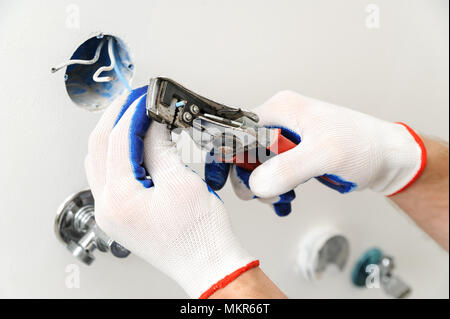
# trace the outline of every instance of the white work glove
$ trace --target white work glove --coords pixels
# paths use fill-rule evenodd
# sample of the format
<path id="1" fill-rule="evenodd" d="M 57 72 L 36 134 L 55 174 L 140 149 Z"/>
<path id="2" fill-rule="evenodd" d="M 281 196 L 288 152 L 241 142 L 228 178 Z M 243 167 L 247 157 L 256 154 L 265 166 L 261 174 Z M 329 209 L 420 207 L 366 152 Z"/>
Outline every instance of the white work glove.
<path id="1" fill-rule="evenodd" d="M 358 190 L 368 189 L 389 196 L 399 193 L 413 183 L 421 174 L 426 164 L 426 150 L 419 136 L 405 124 L 387 122 L 365 114 L 310 98 L 289 91 L 285 91 L 277 94 L 264 104 L 253 110 L 259 116 L 261 125 L 282 128 L 286 136 L 299 145 L 270 159 L 251 172 L 246 172 L 241 168 L 233 166 L 230 173 L 232 184 L 239 197 L 243 199 L 250 199 L 256 196 L 270 202 L 280 200 L 278 196 L 315 177 L 324 184 L 342 193 Z M 226 181 L 227 164 L 221 163 L 207 164 L 205 174 L 207 182 L 213 181 L 214 189 L 220 189 Z"/>
<path id="2" fill-rule="evenodd" d="M 186 167 L 179 157 L 169 132 L 164 125 L 151 121 L 146 115 L 145 105 L 147 87 L 143 87 L 118 98 L 107 110 L 90 136 L 88 154 L 85 161 L 87 175 L 95 200 L 95 218 L 100 228 L 133 253 L 141 257 L 176 281 L 191 297 L 207 298 L 216 290 L 223 287 L 245 271 L 258 265 L 259 262 L 245 251 L 232 231 L 229 218 L 220 199 L 195 172 Z"/>

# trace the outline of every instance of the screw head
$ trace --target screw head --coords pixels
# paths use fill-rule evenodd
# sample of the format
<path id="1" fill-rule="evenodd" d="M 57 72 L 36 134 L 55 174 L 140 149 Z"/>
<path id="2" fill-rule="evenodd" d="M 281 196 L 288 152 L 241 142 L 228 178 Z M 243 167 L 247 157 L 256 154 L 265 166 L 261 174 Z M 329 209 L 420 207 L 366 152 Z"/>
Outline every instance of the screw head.
<path id="1" fill-rule="evenodd" d="M 198 114 L 199 112 L 200 111 L 198 106 L 194 104 L 192 104 L 190 108 L 191 112 L 194 114 Z"/>
<path id="2" fill-rule="evenodd" d="M 193 117 L 191 113 L 187 112 L 186 112 L 184 113 L 183 114 L 183 120 L 187 122 L 190 122 L 191 121 Z"/>

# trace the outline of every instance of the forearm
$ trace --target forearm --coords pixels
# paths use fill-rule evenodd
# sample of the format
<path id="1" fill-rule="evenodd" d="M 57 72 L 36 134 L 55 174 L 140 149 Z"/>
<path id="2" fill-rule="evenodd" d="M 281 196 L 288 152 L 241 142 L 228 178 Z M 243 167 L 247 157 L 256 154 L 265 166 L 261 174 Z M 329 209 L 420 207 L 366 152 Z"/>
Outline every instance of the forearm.
<path id="1" fill-rule="evenodd" d="M 391 200 L 410 216 L 412 220 L 435 240 L 444 248 L 448 251 L 449 247 L 449 151 L 448 144 L 430 139 L 426 138 L 422 138 L 427 150 L 427 165 L 424 171 L 417 181 L 401 193 L 391 197 Z"/>
<path id="2" fill-rule="evenodd" d="M 283 299 L 288 298 L 279 289 L 264 273 L 258 266 L 247 271 L 238 277 L 224 288 L 216 291 L 215 293 L 210 296 L 210 299 Z"/>

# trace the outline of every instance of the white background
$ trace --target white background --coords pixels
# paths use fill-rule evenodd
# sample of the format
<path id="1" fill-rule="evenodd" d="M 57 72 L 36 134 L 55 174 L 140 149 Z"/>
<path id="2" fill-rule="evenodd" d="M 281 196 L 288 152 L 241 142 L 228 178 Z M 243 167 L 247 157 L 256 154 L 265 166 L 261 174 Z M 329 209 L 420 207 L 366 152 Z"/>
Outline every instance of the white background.
<path id="1" fill-rule="evenodd" d="M 56 209 L 64 198 L 87 186 L 83 165 L 88 136 L 100 116 L 78 108 L 68 99 L 63 82 L 64 71 L 52 75 L 49 68 L 69 58 L 77 46 L 97 31 L 117 35 L 129 45 L 135 64 L 134 87 L 146 84 L 150 77 L 158 75 L 168 76 L 213 99 L 231 105 L 253 108 L 281 89 L 291 89 L 307 95 L 356 109 L 390 121 L 404 121 L 421 132 L 448 140 L 449 125 L 448 62 L 448 1 L 371 1 L 380 7 L 380 29 L 369 29 L 365 26 L 367 1 L 205 1 L 10 1 L 0 0 L 0 244 L 0 297 L 54 297 L 69 298 L 90 297 L 184 298 L 185 294 L 175 283 L 135 256 L 122 260 L 97 252 L 97 260 L 90 267 L 79 264 L 56 239 L 53 232 L 53 221 Z M 350 284 L 350 270 L 360 254 L 369 247 L 377 246 L 396 258 L 396 272 L 413 287 L 412 297 L 449 297 L 449 257 L 404 215 L 383 198 L 369 192 L 359 192 L 343 196 L 313 181 L 298 188 L 292 214 L 285 218 L 278 218 L 269 207 L 257 202 L 240 202 L 228 187 L 220 193 L 230 213 L 237 232 L 247 248 L 261 259 L 262 269 L 292 298 L 384 298 L 381 289 L 356 289 Z M 351 242 L 351 256 L 344 273 L 331 272 L 320 282 L 308 283 L 296 273 L 294 262 L 300 237 L 319 225 L 333 225 L 345 233 Z M 65 286 L 66 267 L 73 263 L 80 265 L 80 289 L 70 289 Z M 72 3 L 79 7 L 80 29 L 66 28 L 67 6 Z"/>

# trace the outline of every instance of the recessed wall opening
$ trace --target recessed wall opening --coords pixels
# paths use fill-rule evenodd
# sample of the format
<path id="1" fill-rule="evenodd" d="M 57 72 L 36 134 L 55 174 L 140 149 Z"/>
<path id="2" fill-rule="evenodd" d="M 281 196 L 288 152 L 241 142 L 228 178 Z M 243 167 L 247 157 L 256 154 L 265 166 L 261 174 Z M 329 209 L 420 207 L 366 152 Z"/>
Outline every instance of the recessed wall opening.
<path id="1" fill-rule="evenodd" d="M 103 109 L 110 105 L 113 100 L 126 90 L 131 90 L 131 82 L 134 72 L 134 66 L 130 56 L 129 49 L 122 40 L 115 36 L 100 34 L 89 39 L 80 45 L 75 51 L 68 62 L 52 69 L 53 73 L 64 67 L 67 67 L 64 77 L 67 92 L 72 101 L 81 107 L 90 111 L 95 111 Z"/>

